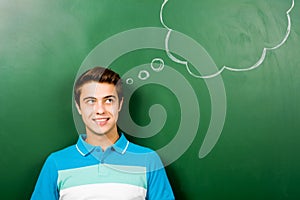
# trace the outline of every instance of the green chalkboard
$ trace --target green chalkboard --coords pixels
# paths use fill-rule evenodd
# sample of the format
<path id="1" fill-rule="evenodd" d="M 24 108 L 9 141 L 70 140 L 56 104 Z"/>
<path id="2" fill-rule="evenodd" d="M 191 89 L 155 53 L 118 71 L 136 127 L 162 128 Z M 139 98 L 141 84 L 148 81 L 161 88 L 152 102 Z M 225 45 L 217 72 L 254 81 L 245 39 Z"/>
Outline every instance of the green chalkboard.
<path id="1" fill-rule="evenodd" d="M 96 65 L 108 66 L 122 75 L 126 94 L 126 99 L 118 126 L 134 142 L 157 150 L 165 165 L 176 199 L 192 200 L 237 199 L 299 199 L 300 173 L 300 105 L 300 56 L 300 8 L 297 0 L 217 0 L 211 1 L 197 0 L 102 0 L 76 1 L 72 0 L 52 1 L 29 0 L 25 2 L 2 0 L 0 6 L 0 143 L 1 150 L 0 169 L 1 178 L 0 199 L 29 199 L 44 161 L 50 153 L 75 143 L 79 132 L 83 131 L 82 125 L 72 105 L 72 89 L 75 78 L 83 71 Z"/>

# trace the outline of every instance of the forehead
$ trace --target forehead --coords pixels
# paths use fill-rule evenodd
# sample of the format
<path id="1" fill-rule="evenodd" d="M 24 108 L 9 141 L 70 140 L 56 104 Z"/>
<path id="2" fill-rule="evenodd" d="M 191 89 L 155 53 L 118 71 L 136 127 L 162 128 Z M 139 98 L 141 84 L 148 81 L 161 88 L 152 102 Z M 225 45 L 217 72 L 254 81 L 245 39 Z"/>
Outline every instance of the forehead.
<path id="1" fill-rule="evenodd" d="M 81 99 L 86 97 L 90 97 L 101 98 L 111 95 L 116 96 L 117 98 L 117 93 L 116 88 L 114 84 L 106 83 L 93 82 L 95 81 L 84 84 L 81 88 Z"/>

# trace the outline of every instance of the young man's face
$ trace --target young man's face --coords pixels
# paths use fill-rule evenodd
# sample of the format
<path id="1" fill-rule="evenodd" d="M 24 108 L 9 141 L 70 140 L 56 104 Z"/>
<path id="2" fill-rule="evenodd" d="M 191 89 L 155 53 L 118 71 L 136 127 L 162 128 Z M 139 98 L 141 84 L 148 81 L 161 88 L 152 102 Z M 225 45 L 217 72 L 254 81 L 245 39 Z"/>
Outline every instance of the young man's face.
<path id="1" fill-rule="evenodd" d="M 81 89 L 80 101 L 80 105 L 77 105 L 78 112 L 80 113 L 84 122 L 86 126 L 86 131 L 87 135 L 91 134 L 111 136 L 117 133 L 117 128 L 116 124 L 118 117 L 119 112 L 121 109 L 122 103 L 122 99 L 120 100 L 118 99 L 118 95 L 114 84 L 93 82 L 90 82 L 83 85 Z"/>

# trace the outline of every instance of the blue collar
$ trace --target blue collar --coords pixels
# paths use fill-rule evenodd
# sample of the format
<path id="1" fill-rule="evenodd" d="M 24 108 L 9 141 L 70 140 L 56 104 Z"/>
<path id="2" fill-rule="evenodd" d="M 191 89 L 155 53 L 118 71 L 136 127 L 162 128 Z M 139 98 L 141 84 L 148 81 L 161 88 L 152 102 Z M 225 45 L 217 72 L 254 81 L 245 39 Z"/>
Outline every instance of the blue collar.
<path id="1" fill-rule="evenodd" d="M 76 147 L 79 153 L 83 156 L 85 156 L 92 152 L 96 147 L 97 146 L 94 146 L 85 142 L 86 136 L 86 134 L 80 134 L 77 142 Z M 120 137 L 116 142 L 116 143 L 111 146 L 115 151 L 121 154 L 125 154 L 126 151 L 129 145 L 129 141 L 126 138 L 122 132 L 120 135 Z"/>

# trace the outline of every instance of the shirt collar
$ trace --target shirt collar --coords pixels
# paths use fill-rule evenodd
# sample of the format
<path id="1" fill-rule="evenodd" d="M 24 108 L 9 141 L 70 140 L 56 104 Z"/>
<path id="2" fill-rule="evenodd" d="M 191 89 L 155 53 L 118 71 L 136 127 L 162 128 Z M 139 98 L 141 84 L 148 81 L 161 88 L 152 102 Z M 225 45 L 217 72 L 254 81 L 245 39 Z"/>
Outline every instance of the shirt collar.
<path id="1" fill-rule="evenodd" d="M 76 148 L 81 155 L 84 156 L 85 156 L 92 152 L 92 151 L 97 147 L 89 144 L 90 143 L 85 142 L 86 136 L 86 134 L 80 134 L 79 137 L 78 142 L 77 140 Z M 129 145 L 129 141 L 126 138 L 123 133 L 121 133 L 119 138 L 116 142 L 116 143 L 112 145 L 112 148 L 117 152 L 121 154 L 125 154 L 126 151 Z"/>
<path id="2" fill-rule="evenodd" d="M 129 145 L 129 141 L 126 138 L 122 132 L 120 135 L 120 137 L 112 147 L 119 153 L 121 154 L 125 154 L 125 153 L 127 150 Z"/>

